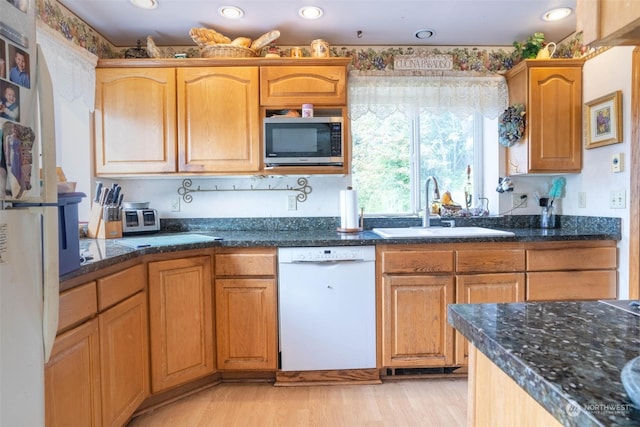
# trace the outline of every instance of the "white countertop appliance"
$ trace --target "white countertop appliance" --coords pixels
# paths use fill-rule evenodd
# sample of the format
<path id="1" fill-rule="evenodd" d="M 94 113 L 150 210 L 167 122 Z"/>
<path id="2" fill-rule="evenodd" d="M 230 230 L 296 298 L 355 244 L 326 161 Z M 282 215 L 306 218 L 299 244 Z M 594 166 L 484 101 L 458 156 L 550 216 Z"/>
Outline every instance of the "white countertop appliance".
<path id="1" fill-rule="evenodd" d="M 149 202 L 124 202 L 123 205 L 122 221 L 123 233 L 125 235 L 137 234 L 154 233 L 160 231 L 160 221 L 157 210 L 149 208 Z"/>
<path id="2" fill-rule="evenodd" d="M 278 248 L 279 335 L 281 371 L 335 370 L 342 369 L 364 369 L 376 367 L 375 275 L 375 246 L 341 246 L 333 247 Z"/>

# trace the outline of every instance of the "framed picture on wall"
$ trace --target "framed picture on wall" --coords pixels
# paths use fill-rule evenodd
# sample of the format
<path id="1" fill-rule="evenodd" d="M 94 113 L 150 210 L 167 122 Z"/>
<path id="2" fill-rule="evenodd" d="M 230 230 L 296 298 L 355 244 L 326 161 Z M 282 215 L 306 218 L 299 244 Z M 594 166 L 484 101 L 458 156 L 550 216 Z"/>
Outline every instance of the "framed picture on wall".
<path id="1" fill-rule="evenodd" d="M 617 91 L 585 103 L 585 148 L 589 149 L 622 142 L 622 91 Z"/>

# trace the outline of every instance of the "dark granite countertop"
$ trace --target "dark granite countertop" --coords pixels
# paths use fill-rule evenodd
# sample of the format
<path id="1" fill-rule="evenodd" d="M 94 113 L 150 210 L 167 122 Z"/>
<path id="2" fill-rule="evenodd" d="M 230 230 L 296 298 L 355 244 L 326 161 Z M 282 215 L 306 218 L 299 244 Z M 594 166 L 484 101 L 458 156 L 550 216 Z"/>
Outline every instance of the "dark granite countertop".
<path id="1" fill-rule="evenodd" d="M 509 304 L 455 304 L 448 307 L 449 322 L 558 420 L 565 426 L 640 426 L 640 408 L 634 408 L 621 383 L 620 374 L 623 367 L 628 361 L 640 355 L 640 317 L 596 301 L 590 302 L 515 303 Z"/>
<path id="2" fill-rule="evenodd" d="M 80 268 L 61 277 L 62 282 L 141 255 L 218 246 L 227 247 L 260 247 L 330 246 L 391 244 L 442 243 L 532 241 L 617 240 L 621 239 L 619 219 L 613 218 L 586 220 L 565 220 L 560 228 L 550 229 L 535 228 L 535 217 L 456 218 L 457 226 L 479 226 L 514 232 L 514 237 L 439 238 L 385 239 L 369 230 L 376 227 L 403 227 L 420 225 L 420 218 L 365 218 L 365 231 L 358 233 L 338 233 L 339 218 L 256 218 L 220 219 L 162 220 L 162 232 L 145 236 L 126 236 L 122 239 L 80 239 L 81 254 L 92 258 L 81 264 Z M 143 241 L 147 238 L 152 245 L 143 247 L 129 246 L 122 244 L 134 239 Z M 440 221 L 432 221 L 432 225 L 440 225 Z"/>

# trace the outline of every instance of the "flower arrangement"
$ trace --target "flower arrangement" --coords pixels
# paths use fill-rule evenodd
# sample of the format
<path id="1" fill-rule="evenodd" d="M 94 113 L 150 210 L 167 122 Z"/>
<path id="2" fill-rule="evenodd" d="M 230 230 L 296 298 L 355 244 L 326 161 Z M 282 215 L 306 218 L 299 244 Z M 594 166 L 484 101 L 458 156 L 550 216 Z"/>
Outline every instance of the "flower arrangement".
<path id="1" fill-rule="evenodd" d="M 500 115 L 498 123 L 499 139 L 499 143 L 506 147 L 511 147 L 522 139 L 525 129 L 525 106 L 522 104 L 516 104 L 509 107 Z"/>
<path id="2" fill-rule="evenodd" d="M 523 42 L 514 41 L 513 44 L 516 53 L 519 53 L 522 59 L 528 59 L 535 58 L 540 50 L 544 47 L 545 43 L 545 38 L 544 34 L 540 32 L 537 32 L 530 36 Z"/>

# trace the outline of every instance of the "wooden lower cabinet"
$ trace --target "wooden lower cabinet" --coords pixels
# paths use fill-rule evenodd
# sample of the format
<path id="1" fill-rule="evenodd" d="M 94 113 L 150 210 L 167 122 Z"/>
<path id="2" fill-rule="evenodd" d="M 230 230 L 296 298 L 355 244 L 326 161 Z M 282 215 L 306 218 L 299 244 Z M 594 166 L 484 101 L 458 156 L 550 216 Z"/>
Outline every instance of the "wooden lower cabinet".
<path id="1" fill-rule="evenodd" d="M 525 289 L 525 275 L 522 271 L 521 273 L 506 273 L 463 275 L 458 275 L 456 279 L 456 303 L 461 304 L 490 303 L 501 303 L 520 302 L 524 301 Z M 468 342 L 457 330 L 455 333 L 455 346 L 456 350 L 455 359 L 455 365 L 467 365 L 469 352 L 468 347 Z"/>
<path id="2" fill-rule="evenodd" d="M 499 426 L 522 427 L 536 426 L 555 427 L 563 426 L 553 416 L 510 377 L 487 357 L 471 345 L 470 352 L 468 391 L 469 400 L 468 405 L 467 426 L 472 427 Z"/>
<path id="3" fill-rule="evenodd" d="M 277 369 L 277 339 L 276 326 L 277 320 L 276 297 L 276 279 L 264 278 L 231 278 L 229 279 L 217 279 L 215 284 L 216 292 L 216 335 L 218 368 L 222 370 L 273 370 Z"/>
<path id="4" fill-rule="evenodd" d="M 102 392 L 102 412 L 103 426 L 124 426 L 131 416 L 149 394 L 149 363 L 146 295 L 142 291 L 99 315 Z"/>
<path id="5" fill-rule="evenodd" d="M 277 257 L 275 248 L 224 248 L 217 251 L 215 257 L 215 295 L 217 366 L 219 370 L 276 370 L 278 350 L 277 343 L 277 292 L 276 269 Z"/>
<path id="6" fill-rule="evenodd" d="M 99 319 L 95 318 L 58 336 L 55 341 L 51 356 L 45 367 L 45 414 L 47 427 L 89 427 L 102 425 L 101 399 L 100 362 L 100 343 L 98 324 Z"/>
<path id="7" fill-rule="evenodd" d="M 527 280 L 526 301 L 582 300 L 613 299 L 617 298 L 617 249 L 615 241 L 597 241 L 559 244 L 559 242 L 538 245 L 527 250 Z"/>
<path id="8" fill-rule="evenodd" d="M 387 367 L 447 366 L 453 363 L 453 330 L 446 321 L 447 304 L 454 303 L 454 283 L 453 276 L 446 275 L 440 276 L 418 275 L 387 275 L 382 278 L 382 337 L 382 364 Z"/>
<path id="9" fill-rule="evenodd" d="M 56 339 L 51 357 L 45 368 L 45 387 L 46 427 L 63 426 L 124 426 L 149 393 L 148 368 L 148 337 L 146 299 L 144 292 L 140 292 L 82 324 L 60 335 Z"/>
<path id="10" fill-rule="evenodd" d="M 212 259 L 210 254 L 204 254 L 166 260 L 148 262 L 149 296 L 149 315 L 151 366 L 151 393 L 160 392 L 215 372 L 215 361 L 213 331 Z"/>

